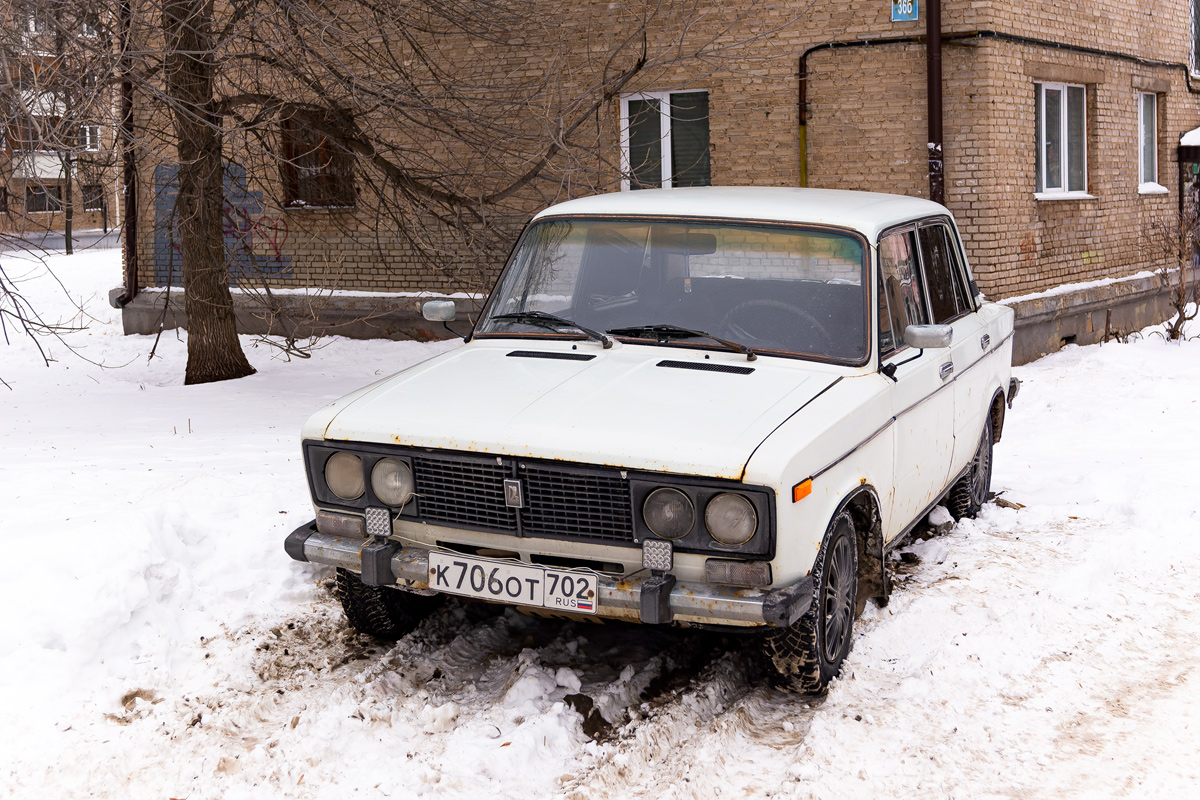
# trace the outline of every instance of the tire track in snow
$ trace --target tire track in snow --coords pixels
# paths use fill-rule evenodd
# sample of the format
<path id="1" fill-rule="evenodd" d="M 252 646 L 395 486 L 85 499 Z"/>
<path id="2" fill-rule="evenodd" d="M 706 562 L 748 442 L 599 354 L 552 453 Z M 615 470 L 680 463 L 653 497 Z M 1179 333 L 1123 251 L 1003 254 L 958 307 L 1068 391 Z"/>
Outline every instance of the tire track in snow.
<path id="1" fill-rule="evenodd" d="M 737 636 L 727 640 L 727 649 L 687 682 L 636 708 L 632 721 L 621 727 L 616 738 L 600 751 L 591 767 L 564 784 L 563 793 L 570 800 L 645 796 L 660 798 L 710 798 L 729 794 L 760 797 L 773 795 L 790 776 L 779 772 L 775 763 L 769 770 L 745 757 L 753 752 L 790 753 L 802 747 L 817 700 L 787 694 L 766 686 L 758 660 L 756 636 Z"/>
<path id="2" fill-rule="evenodd" d="M 109 752 L 135 774 L 154 774 L 172 797 L 213 787 L 253 780 L 286 789 L 320 767 L 323 742 L 349 726 L 395 742 L 393 775 L 416 776 L 441 794 L 470 796 L 472 789 L 443 776 L 457 759 L 455 737 L 466 731 L 476 742 L 492 740 L 502 748 L 527 721 L 514 711 L 532 687 L 539 687 L 532 697 L 552 716 L 554 703 L 571 694 L 588 696 L 608 720 L 622 726 L 642 718 L 641 705 L 665 708 L 677 704 L 696 674 L 728 658 L 726 639 L 707 632 L 644 628 L 625 624 L 595 625 L 525 616 L 504 608 L 450 600 L 411 634 L 392 646 L 357 634 L 347 626 L 329 592 L 291 621 L 255 623 L 206 640 L 201 692 L 168 680 L 148 686 L 156 702 L 137 700 L 119 723 L 129 732 L 124 752 Z M 587 740 L 580 731 L 576 740 L 559 742 L 558 760 L 569 765 L 580 758 Z M 725 678 L 719 693 L 735 698 L 746 690 Z M 567 726 L 579 729 L 564 706 Z"/>

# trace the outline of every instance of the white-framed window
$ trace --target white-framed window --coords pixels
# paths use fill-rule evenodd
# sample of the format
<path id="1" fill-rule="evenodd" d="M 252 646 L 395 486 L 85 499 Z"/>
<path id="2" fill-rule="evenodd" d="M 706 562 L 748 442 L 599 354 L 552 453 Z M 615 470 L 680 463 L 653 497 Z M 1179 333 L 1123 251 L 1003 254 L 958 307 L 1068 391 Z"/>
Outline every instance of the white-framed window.
<path id="1" fill-rule="evenodd" d="M 1081 85 L 1058 83 L 1035 83 L 1036 103 L 1035 115 L 1037 150 L 1037 172 L 1036 193 L 1043 197 L 1087 196 L 1087 132 L 1086 87 Z"/>
<path id="2" fill-rule="evenodd" d="M 1158 183 L 1158 99 L 1156 93 L 1142 92 L 1138 94 L 1138 156 L 1139 194 L 1164 194 L 1169 191 Z"/>
<path id="3" fill-rule="evenodd" d="M 626 95 L 621 98 L 621 149 L 622 189 L 663 188 L 711 185 L 709 125 L 709 99 L 707 89 L 682 92 L 651 92 Z"/>
<path id="4" fill-rule="evenodd" d="M 101 134 L 101 129 L 99 125 L 83 125 L 81 128 L 81 139 L 85 150 L 90 151 L 98 151 L 102 149 Z"/>
<path id="5" fill-rule="evenodd" d="M 43 34 L 49 32 L 49 25 L 47 19 L 43 13 L 37 12 L 32 12 L 26 18 L 26 31 L 31 34 Z"/>

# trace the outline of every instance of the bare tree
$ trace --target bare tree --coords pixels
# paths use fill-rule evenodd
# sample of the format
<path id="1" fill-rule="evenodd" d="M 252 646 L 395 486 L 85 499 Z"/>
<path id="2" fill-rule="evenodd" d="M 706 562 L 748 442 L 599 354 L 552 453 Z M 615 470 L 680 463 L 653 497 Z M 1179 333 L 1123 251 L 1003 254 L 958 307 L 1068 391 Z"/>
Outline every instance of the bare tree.
<path id="1" fill-rule="evenodd" d="M 223 249 L 222 216 L 224 202 L 223 145 L 224 126 L 214 95 L 218 50 L 213 28 L 213 0 L 163 0 L 161 23 L 165 41 L 162 62 L 165 94 L 172 119 L 180 167 L 178 175 L 179 187 L 176 203 L 187 310 L 189 315 L 188 354 L 185 383 L 201 383 L 241 377 L 254 373 L 238 343 L 229 286 L 229 269 Z"/>
<path id="2" fill-rule="evenodd" d="M 21 289 L 22 280 L 38 272 L 38 279 L 58 280 L 36 255 L 36 242 L 29 235 L 50 233 L 51 225 L 35 223 L 28 212 L 48 211 L 52 220 L 61 212 L 67 253 L 73 251 L 73 224 L 83 185 L 83 207 L 103 201 L 103 192 L 96 192 L 113 168 L 111 150 L 101 146 L 100 127 L 108 115 L 108 95 L 102 84 L 90 78 L 107 70 L 103 45 L 98 40 L 85 49 L 73 48 L 75 38 L 99 39 L 92 10 L 83 3 L 60 0 L 19 0 L 0 4 L 0 138 L 6 143 L 0 158 L 0 249 L 21 254 L 0 265 L 0 332 L 6 345 L 21 337 L 32 342 L 47 365 L 54 359 L 42 341 L 54 339 L 79 355 L 62 336 L 84 328 L 86 313 L 60 284 L 73 318 L 62 321 L 45 316 Z M 12 177 L 20 178 L 28 201 L 17 213 L 10 189 Z M 31 268 L 27 275 L 20 265 L 22 261 Z"/>
<path id="3" fill-rule="evenodd" d="M 1167 294 L 1168 302 L 1176 314 L 1164 324 L 1162 334 L 1167 341 L 1176 341 L 1185 337 L 1186 324 L 1197 317 L 1200 307 L 1200 201 L 1200 187 L 1194 183 L 1181 212 L 1165 216 L 1151 223 L 1148 237 L 1151 248 L 1157 249 L 1162 262 L 1156 273 L 1160 284 Z"/>

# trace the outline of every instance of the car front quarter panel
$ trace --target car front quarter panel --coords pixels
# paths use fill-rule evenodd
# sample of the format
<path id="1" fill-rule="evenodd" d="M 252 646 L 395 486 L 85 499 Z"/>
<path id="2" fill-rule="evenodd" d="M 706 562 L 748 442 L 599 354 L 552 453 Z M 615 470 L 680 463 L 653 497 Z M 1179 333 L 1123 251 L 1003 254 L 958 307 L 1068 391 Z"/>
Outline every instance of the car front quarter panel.
<path id="1" fill-rule="evenodd" d="M 828 523 L 847 498 L 866 486 L 878 496 L 880 517 L 886 517 L 891 498 L 894 464 L 892 421 L 885 378 L 871 374 L 847 381 L 783 424 L 758 449 L 748 464 L 745 482 L 773 485 L 777 492 L 777 529 L 775 558 L 772 565 L 775 586 L 784 586 L 810 574 Z M 799 500 L 793 500 L 793 487 L 811 478 L 811 491 Z"/>
<path id="2" fill-rule="evenodd" d="M 391 380 L 395 376 L 389 376 L 341 397 L 337 399 L 313 413 L 306 421 L 302 427 L 301 440 L 313 439 L 318 440 L 323 438 L 329 426 L 337 415 L 341 413 L 354 402 L 372 391 L 377 387 Z"/>

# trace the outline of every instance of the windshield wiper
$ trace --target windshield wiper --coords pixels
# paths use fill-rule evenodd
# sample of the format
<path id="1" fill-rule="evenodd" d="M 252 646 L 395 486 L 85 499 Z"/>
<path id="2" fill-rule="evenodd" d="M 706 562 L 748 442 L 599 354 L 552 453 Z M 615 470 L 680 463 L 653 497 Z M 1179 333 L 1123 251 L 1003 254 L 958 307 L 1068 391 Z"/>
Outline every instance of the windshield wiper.
<path id="1" fill-rule="evenodd" d="M 588 337 L 601 343 L 604 349 L 612 348 L 612 340 L 608 335 L 588 328 L 568 319 L 542 311 L 531 310 L 527 311 L 493 315 L 490 319 L 533 325 L 551 329 L 572 328 L 584 333 Z"/>
<path id="2" fill-rule="evenodd" d="M 655 325 L 634 326 L 611 329 L 606 332 L 618 336 L 625 336 L 636 337 L 650 335 L 661 343 L 666 343 L 672 339 L 689 338 L 705 338 L 719 343 L 735 351 L 745 354 L 750 362 L 757 359 L 757 355 L 750 348 L 742 344 L 720 338 L 706 332 L 692 330 L 669 324 L 657 324 Z"/>

